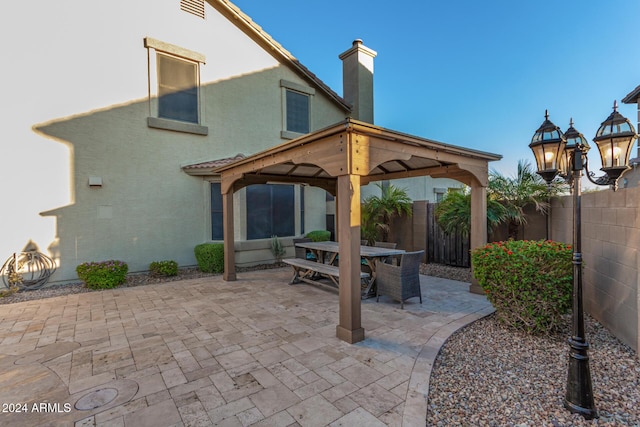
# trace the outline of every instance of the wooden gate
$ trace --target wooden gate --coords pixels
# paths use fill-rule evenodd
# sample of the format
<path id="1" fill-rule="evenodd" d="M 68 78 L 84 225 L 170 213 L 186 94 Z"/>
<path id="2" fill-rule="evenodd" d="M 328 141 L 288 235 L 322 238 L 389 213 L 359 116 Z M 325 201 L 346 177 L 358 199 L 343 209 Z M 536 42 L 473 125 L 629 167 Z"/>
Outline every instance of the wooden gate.
<path id="1" fill-rule="evenodd" d="M 427 250 L 427 262 L 442 264 L 460 267 L 470 267 L 470 237 L 457 233 L 448 234 L 443 231 L 436 221 L 434 213 L 438 203 L 427 203 L 427 240 L 426 244 Z"/>

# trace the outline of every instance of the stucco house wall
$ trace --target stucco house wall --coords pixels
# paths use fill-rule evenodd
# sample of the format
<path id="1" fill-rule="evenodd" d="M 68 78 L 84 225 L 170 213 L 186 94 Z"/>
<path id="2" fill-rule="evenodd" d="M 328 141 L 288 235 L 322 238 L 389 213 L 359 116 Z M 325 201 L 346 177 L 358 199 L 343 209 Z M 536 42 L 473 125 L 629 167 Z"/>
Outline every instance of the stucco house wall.
<path id="1" fill-rule="evenodd" d="M 420 177 L 397 179 L 388 182 L 398 188 L 405 189 L 409 197 L 414 201 L 427 201 L 433 203 L 437 202 L 446 195 L 448 191 L 455 190 L 463 190 L 464 184 L 455 180 L 447 178 L 433 178 L 427 176 Z M 364 199 L 372 195 L 380 196 L 380 189 L 373 183 L 361 187 L 361 198 Z"/>
<path id="2" fill-rule="evenodd" d="M 180 10 L 179 0 L 130 1 L 116 0 L 105 4 L 71 0 L 62 5 L 42 1 L 13 4 L 12 25 L 0 25 L 3 40 L 12 40 L 6 53 L 20 62 L 20 67 L 6 67 L 4 102 L 12 107 L 3 130 L 2 157 L 6 162 L 0 170 L 0 191 L 13 201 L 11 209 L 5 209 L 0 222 L 0 259 L 33 243 L 60 264 L 51 282 L 75 279 L 76 264 L 117 258 L 127 262 L 131 271 L 145 271 L 152 260 L 173 259 L 181 265 L 194 265 L 193 246 L 210 239 L 210 201 L 208 180 L 186 174 L 181 167 L 194 163 L 252 153 L 283 142 L 283 80 L 310 88 L 314 92 L 311 103 L 311 131 L 343 120 L 349 112 L 312 82 L 271 54 L 219 12 L 205 1 L 205 20 Z M 200 65 L 201 125 L 208 129 L 204 135 L 148 127 L 147 119 L 154 114 L 148 96 L 156 74 L 144 43 L 146 36 L 205 56 L 205 62 Z M 324 202 L 324 192 L 307 192 L 305 199 L 311 208 L 304 211 L 306 224 L 324 224 L 326 213 L 317 207 Z M 89 187 L 89 178 L 102 180 L 102 186 Z"/>

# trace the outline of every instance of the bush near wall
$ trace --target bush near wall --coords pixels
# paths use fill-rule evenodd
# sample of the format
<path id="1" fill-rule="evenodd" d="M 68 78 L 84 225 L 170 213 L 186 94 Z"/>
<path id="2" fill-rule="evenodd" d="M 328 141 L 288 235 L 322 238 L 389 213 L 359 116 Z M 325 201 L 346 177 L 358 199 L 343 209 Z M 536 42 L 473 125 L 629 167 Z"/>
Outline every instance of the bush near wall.
<path id="1" fill-rule="evenodd" d="M 205 243 L 196 246 L 194 249 L 194 253 L 196 258 L 199 269 L 204 272 L 211 273 L 222 273 L 224 270 L 224 245 L 221 243 Z"/>
<path id="2" fill-rule="evenodd" d="M 308 232 L 305 237 L 312 239 L 312 241 L 316 242 L 325 241 L 329 241 L 331 236 L 331 232 L 326 230 L 313 230 L 315 231 Z"/>
<path id="3" fill-rule="evenodd" d="M 157 276 L 165 276 L 163 277 L 176 276 L 178 273 L 178 262 L 171 260 L 164 260 L 162 261 L 156 261 L 152 262 L 149 266 L 149 270 L 152 276 Z"/>
<path id="4" fill-rule="evenodd" d="M 531 334 L 544 334 L 557 330 L 562 321 L 562 315 L 568 312 L 572 303 L 573 266 L 571 245 L 547 240 L 533 241 L 509 241 L 489 243 L 485 246 L 472 251 L 473 274 L 485 292 L 488 299 L 495 308 L 498 319 L 506 325 Z"/>
<path id="5" fill-rule="evenodd" d="M 128 266 L 125 262 L 117 260 L 110 260 L 99 262 L 86 262 L 81 264 L 76 267 L 76 272 L 79 278 L 84 281 L 87 287 L 91 289 L 105 289 L 114 288 L 120 285 L 126 281 L 126 275 L 128 271 Z"/>

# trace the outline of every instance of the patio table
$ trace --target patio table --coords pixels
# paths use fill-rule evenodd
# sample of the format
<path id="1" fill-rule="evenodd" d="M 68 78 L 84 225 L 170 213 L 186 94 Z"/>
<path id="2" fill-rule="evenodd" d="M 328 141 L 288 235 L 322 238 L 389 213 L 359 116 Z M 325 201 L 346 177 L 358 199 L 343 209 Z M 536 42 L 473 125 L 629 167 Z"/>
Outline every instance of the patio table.
<path id="1" fill-rule="evenodd" d="M 375 287 L 374 289 L 376 275 L 375 266 L 375 259 L 385 259 L 389 257 L 402 255 L 406 251 L 399 249 L 393 249 L 362 245 L 360 249 L 361 258 L 365 261 L 367 266 L 371 269 L 371 274 L 365 289 L 362 290 L 362 299 L 370 298 L 375 296 Z M 310 249 L 314 254 L 318 262 L 334 265 L 339 253 L 339 243 L 334 241 L 324 241 L 322 242 L 302 242 L 296 243 L 296 246 Z"/>

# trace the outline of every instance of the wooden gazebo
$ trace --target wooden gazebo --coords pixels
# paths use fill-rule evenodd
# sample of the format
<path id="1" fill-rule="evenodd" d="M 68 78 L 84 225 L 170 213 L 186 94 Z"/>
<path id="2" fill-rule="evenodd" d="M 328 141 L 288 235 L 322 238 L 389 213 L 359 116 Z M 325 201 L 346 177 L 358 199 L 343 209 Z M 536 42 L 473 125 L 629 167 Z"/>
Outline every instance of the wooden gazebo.
<path id="1" fill-rule="evenodd" d="M 486 188 L 488 184 L 488 162 L 499 160 L 502 156 L 442 143 L 393 131 L 351 119 L 295 139 L 216 169 L 221 176 L 221 190 L 223 197 L 225 269 L 223 279 L 231 282 L 236 279 L 235 265 L 233 193 L 246 186 L 271 182 L 303 183 L 323 188 L 336 197 L 337 239 L 339 243 L 340 262 L 338 338 L 350 343 L 358 342 L 364 339 L 364 330 L 361 325 L 360 288 L 360 187 L 374 181 L 421 176 L 431 176 L 435 178 L 452 178 L 470 186 L 472 198 L 471 249 L 486 244 Z"/>

